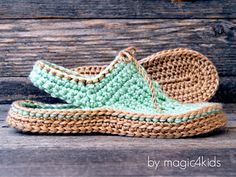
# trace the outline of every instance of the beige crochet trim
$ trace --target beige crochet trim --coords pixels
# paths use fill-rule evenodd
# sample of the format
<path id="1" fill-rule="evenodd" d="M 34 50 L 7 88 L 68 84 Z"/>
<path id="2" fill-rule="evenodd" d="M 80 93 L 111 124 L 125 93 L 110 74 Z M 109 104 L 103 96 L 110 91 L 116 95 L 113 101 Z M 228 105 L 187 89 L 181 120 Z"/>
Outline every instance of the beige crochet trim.
<path id="1" fill-rule="evenodd" d="M 227 120 L 224 114 L 220 113 L 216 115 L 211 115 L 207 117 L 201 118 L 180 123 L 155 123 L 151 122 L 135 121 L 118 118 L 114 116 L 109 116 L 89 117 L 77 119 L 69 118 L 36 118 L 20 116 L 12 112 L 8 116 L 7 120 L 8 124 L 17 129 L 21 131 L 27 132 L 40 133 L 101 133 L 121 135 L 141 137 L 162 138 L 173 138 L 188 137 L 206 133 L 216 129 L 222 127 L 226 124 Z"/>
<path id="2" fill-rule="evenodd" d="M 122 61 L 127 62 L 136 61 L 136 60 L 133 55 L 134 55 L 135 48 L 131 47 L 128 48 L 123 50 L 119 52 L 119 53 L 115 59 L 111 64 L 111 65 L 105 67 L 104 70 L 103 70 L 93 77 L 89 78 L 83 76 L 82 74 L 78 73 L 79 74 L 76 73 L 64 70 L 63 70 L 57 66 L 48 64 L 44 61 L 40 60 L 35 63 L 35 65 L 40 67 L 41 69 L 46 71 L 47 72 L 57 76 L 61 78 L 65 78 L 65 79 L 74 81 L 75 82 L 82 82 L 85 84 L 89 84 L 96 83 L 101 80 L 109 73 L 113 70 L 116 64 Z M 142 72 L 144 71 L 141 71 L 141 67 L 139 66 L 139 68 L 138 68 L 140 72 Z M 141 64 L 137 63 L 135 64 L 140 65 Z"/>
<path id="3" fill-rule="evenodd" d="M 219 84 L 219 79 L 217 71 L 214 65 L 208 58 L 201 54 L 195 51 L 185 48 L 178 48 L 174 49 L 166 50 L 162 51 L 149 56 L 139 61 L 149 75 L 152 80 L 156 80 L 160 84 L 162 88 L 170 97 L 186 103 L 198 102 L 207 101 L 214 96 Z M 74 69 L 78 74 L 87 75 L 95 75 L 101 73 L 107 66 L 82 66 Z"/>
<path id="4" fill-rule="evenodd" d="M 222 105 L 220 104 L 215 104 L 196 110 L 181 114 L 174 115 L 172 114 L 156 114 L 158 113 L 152 114 L 140 113 L 124 111 L 125 110 L 117 110 L 109 108 L 99 108 L 90 110 L 80 109 L 57 109 L 59 110 L 53 109 L 39 109 L 33 108 L 35 109 L 23 107 L 20 106 L 21 102 L 26 102 L 24 101 L 15 101 L 13 104 L 14 107 L 20 110 L 21 110 L 33 113 L 50 114 L 61 114 L 69 116 L 73 115 L 77 115 L 96 116 L 102 115 L 109 116 L 118 116 L 116 117 L 122 116 L 126 116 L 142 118 L 154 118 L 161 119 L 176 118 L 176 119 L 190 116 L 208 112 L 208 111 L 213 110 L 222 110 Z M 11 113 L 11 112 L 12 111 L 8 112 Z"/>

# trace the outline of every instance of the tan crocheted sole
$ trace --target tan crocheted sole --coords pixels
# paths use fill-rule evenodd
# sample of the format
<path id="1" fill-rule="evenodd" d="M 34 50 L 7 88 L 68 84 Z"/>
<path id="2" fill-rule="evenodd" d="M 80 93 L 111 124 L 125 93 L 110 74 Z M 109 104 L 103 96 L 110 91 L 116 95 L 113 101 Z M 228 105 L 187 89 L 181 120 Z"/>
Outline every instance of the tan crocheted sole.
<path id="1" fill-rule="evenodd" d="M 166 50 L 154 54 L 150 56 L 139 61 L 146 70 L 149 75 L 152 79 L 157 81 L 161 86 L 163 90 L 167 93 L 167 95 L 182 102 L 189 103 L 207 101 L 214 95 L 217 89 L 219 82 L 218 74 L 216 69 L 214 65 L 208 58 L 201 54 L 195 51 L 189 49 L 183 48 L 176 48 L 178 49 Z M 107 66 L 83 66 L 75 69 L 79 74 L 88 75 L 94 75 L 99 73 Z"/>
<path id="2" fill-rule="evenodd" d="M 80 118 L 79 119 L 73 118 L 33 118 L 16 115 L 13 111 L 8 116 L 7 121 L 9 125 L 19 130 L 24 132 L 43 133 L 53 134 L 54 133 L 65 133 L 63 134 L 72 133 L 100 133 L 121 135 L 130 136 L 140 137 L 163 138 L 172 138 L 189 137 L 206 133 L 210 132 L 225 125 L 227 121 L 227 119 L 224 113 L 220 113 L 206 117 L 196 119 L 180 123 L 158 123 L 139 121 L 128 120 L 110 116 L 99 116 Z"/>

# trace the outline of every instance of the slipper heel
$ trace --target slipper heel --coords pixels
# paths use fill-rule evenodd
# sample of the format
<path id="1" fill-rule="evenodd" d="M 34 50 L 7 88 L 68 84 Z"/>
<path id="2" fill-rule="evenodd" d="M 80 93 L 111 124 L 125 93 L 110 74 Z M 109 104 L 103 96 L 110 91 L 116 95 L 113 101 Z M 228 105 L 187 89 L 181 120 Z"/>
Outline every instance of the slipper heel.
<path id="1" fill-rule="evenodd" d="M 210 100 L 214 95 L 218 87 L 219 83 L 219 79 L 218 74 L 216 68 L 212 62 L 206 57 L 200 53 L 190 49 L 184 48 L 175 48 L 177 49 L 164 50 L 149 56 L 139 61 L 140 64 L 145 68 L 151 79 L 157 81 L 168 96 L 182 102 L 188 103 L 192 103 L 206 101 Z M 98 74 L 106 68 L 106 66 L 82 66 L 74 69 L 78 74 L 91 76 Z"/>
<path id="2" fill-rule="evenodd" d="M 157 81 L 161 85 L 162 89 L 166 92 L 169 97 L 176 99 L 182 102 L 189 103 L 207 101 L 214 96 L 219 84 L 219 79 L 218 74 L 216 68 L 212 62 L 206 57 L 198 52 L 189 49 L 183 48 L 176 48 L 178 49 L 166 50 L 150 56 L 140 61 L 143 66 L 152 79 Z"/>

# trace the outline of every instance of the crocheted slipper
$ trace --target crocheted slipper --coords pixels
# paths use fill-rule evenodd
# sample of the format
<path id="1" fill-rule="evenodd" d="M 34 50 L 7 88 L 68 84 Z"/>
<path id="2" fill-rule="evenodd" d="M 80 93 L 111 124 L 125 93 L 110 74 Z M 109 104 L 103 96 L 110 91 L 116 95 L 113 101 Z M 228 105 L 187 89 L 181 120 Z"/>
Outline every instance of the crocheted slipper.
<path id="1" fill-rule="evenodd" d="M 175 138 L 192 136 L 209 132 L 226 124 L 227 120 L 223 112 L 220 104 L 212 103 L 197 103 L 187 104 L 179 102 L 168 97 L 161 89 L 157 82 L 150 80 L 147 74 L 141 65 L 133 58 L 134 49 L 127 49 L 120 52 L 114 61 L 101 72 L 97 75 L 92 77 L 83 77 L 73 71 L 45 61 L 37 61 L 31 73 L 30 77 L 34 85 L 44 90 L 53 96 L 64 100 L 69 104 L 48 104 L 31 101 L 17 101 L 13 103 L 8 115 L 7 122 L 13 127 L 19 130 L 29 132 L 52 133 L 89 133 L 94 132 L 143 137 L 150 137 Z"/>
<path id="2" fill-rule="evenodd" d="M 199 102 L 206 101 L 213 97 L 218 87 L 219 81 L 218 74 L 216 69 L 213 63 L 206 57 L 198 52 L 185 48 L 175 48 L 177 49 L 166 50 L 156 53 L 141 60 L 139 62 L 145 69 L 151 78 L 152 80 L 156 80 L 169 97 L 176 99 L 182 102 L 189 103 Z M 99 73 L 107 67 L 105 66 L 83 66 L 73 69 L 81 74 L 86 75 L 95 75 Z"/>

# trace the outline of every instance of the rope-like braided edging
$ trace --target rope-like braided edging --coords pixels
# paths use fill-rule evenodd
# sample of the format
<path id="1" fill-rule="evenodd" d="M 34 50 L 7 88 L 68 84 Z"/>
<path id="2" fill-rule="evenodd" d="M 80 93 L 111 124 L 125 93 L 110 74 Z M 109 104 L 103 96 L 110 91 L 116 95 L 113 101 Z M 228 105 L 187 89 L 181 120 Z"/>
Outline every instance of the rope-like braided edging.
<path id="1" fill-rule="evenodd" d="M 158 112 L 161 112 L 161 110 L 158 105 L 157 102 L 156 97 L 156 93 L 152 83 L 152 81 L 149 77 L 145 70 L 144 69 L 135 58 L 134 55 L 134 54 L 136 50 L 137 49 L 133 47 L 129 47 L 129 48 L 122 50 L 117 57 L 120 58 L 122 59 L 120 60 L 127 62 L 132 62 L 130 61 L 134 62 L 134 63 L 138 70 L 146 81 L 147 81 L 148 84 L 152 95 L 152 99 L 155 110 L 156 108 Z"/>
<path id="2" fill-rule="evenodd" d="M 195 120 L 191 120 L 177 124 L 169 123 L 163 123 L 143 122 L 123 119 L 112 116 L 92 117 L 87 117 L 79 119 L 65 118 L 64 119 L 60 118 L 33 118 L 29 117 L 21 116 L 12 112 L 10 112 L 7 119 L 8 124 L 13 127 L 21 131 L 27 132 L 40 133 L 93 133 L 91 132 L 121 135 L 141 137 L 160 138 L 173 138 L 188 137 L 206 133 L 214 130 L 218 128 L 223 127 L 227 123 L 227 119 L 223 113 L 218 114 L 209 116 L 205 118 L 200 118 Z"/>

